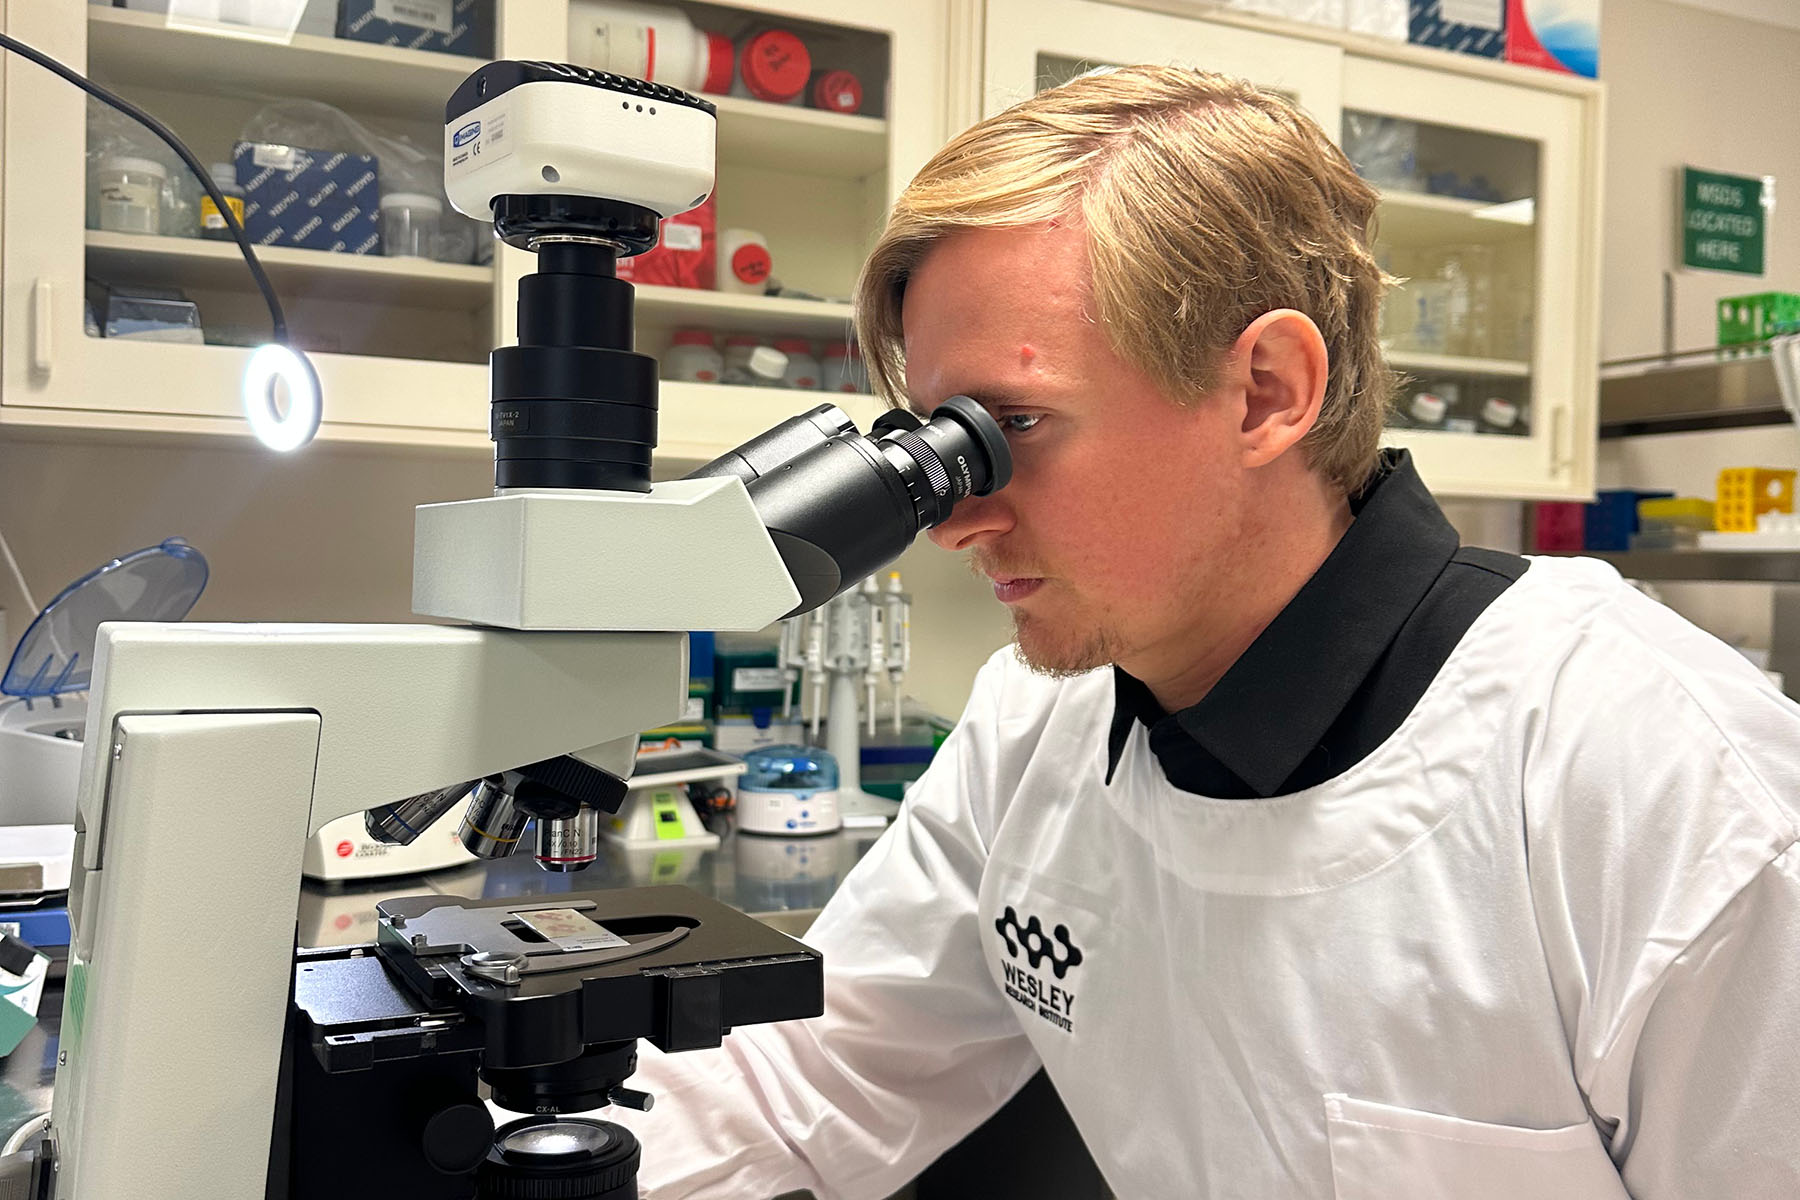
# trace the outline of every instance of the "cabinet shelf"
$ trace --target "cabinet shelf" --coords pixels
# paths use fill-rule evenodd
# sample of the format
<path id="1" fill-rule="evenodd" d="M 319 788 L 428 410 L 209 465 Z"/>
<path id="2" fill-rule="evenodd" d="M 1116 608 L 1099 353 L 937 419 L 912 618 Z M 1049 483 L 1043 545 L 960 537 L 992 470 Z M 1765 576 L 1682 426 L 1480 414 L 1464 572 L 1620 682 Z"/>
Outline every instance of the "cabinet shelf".
<path id="1" fill-rule="evenodd" d="M 880 118 L 836 113 L 727 96 L 705 95 L 717 108 L 719 162 L 726 165 L 777 169 L 799 174 L 861 181 L 885 168 L 888 160 L 888 122 Z"/>
<path id="2" fill-rule="evenodd" d="M 141 342 L 124 339 L 90 339 L 94 383 L 113 397 L 106 410 L 73 410 L 44 406 L 0 405 L 0 426 L 49 428 L 92 436 L 251 437 L 240 411 L 240 380 L 251 351 L 244 348 Z M 315 352 L 307 354 L 320 379 L 324 414 L 317 440 L 327 443 L 372 443 L 423 448 L 466 449 L 492 453 L 488 433 L 489 382 L 487 365 L 393 359 Z M 792 416 L 829 401 L 842 407 L 864 432 L 887 407 L 873 396 L 660 381 L 658 461 L 707 462 Z M 142 389 L 143 381 L 177 377 L 184 382 L 179 394 Z"/>
<path id="3" fill-rule="evenodd" d="M 659 443 L 656 456 L 667 459 L 708 461 L 764 432 L 787 416 L 796 415 L 823 403 L 834 403 L 844 410 L 864 433 L 888 407 L 872 395 L 739 387 L 664 380 L 660 384 Z"/>
<path id="4" fill-rule="evenodd" d="M 245 33 L 170 25 L 168 16 L 94 6 L 88 14 L 88 67 L 100 81 L 173 91 L 293 96 L 325 101 L 351 111 L 412 118 L 441 117 L 442 106 L 456 87 L 484 61 L 474 57 L 386 46 L 346 39 L 298 35 L 285 42 Z"/>
<path id="5" fill-rule="evenodd" d="M 692 326 L 724 333 L 738 332 L 793 335 L 826 340 L 847 340 L 851 333 L 851 306 L 844 302 L 803 300 L 652 285 L 635 285 L 635 311 L 639 325 Z"/>
<path id="6" fill-rule="evenodd" d="M 1399 370 L 1424 372 L 1434 374 L 1452 374 L 1498 378 L 1528 378 L 1532 372 L 1531 364 L 1525 361 L 1431 354 L 1405 351 L 1393 351 L 1386 354 L 1389 364 Z"/>
<path id="7" fill-rule="evenodd" d="M 440 263 L 418 258 L 369 256 L 285 247 L 259 247 L 256 252 L 280 297 L 354 300 L 417 307 L 475 311 L 486 307 L 493 297 L 494 279 L 492 267 Z M 211 290 L 250 291 L 255 285 L 235 242 L 88 231 L 86 237 L 89 273 L 110 282 L 149 284 Z"/>
<path id="8" fill-rule="evenodd" d="M 1392 243 L 1430 245 L 1507 242 L 1534 237 L 1536 214 L 1530 200 L 1499 204 L 1424 193 L 1392 191 L 1382 193 L 1377 226 L 1379 240 Z"/>
<path id="9" fill-rule="evenodd" d="M 414 118 L 438 118 L 449 95 L 483 60 L 473 57 L 389 47 L 345 39 L 295 35 L 289 43 L 225 31 L 169 25 L 163 15 L 95 7 L 89 14 L 89 71 L 105 82 L 184 92 L 296 96 L 325 101 L 348 111 Z M 888 159 L 888 121 L 728 96 L 707 96 L 718 109 L 720 163 L 856 181 L 885 169 Z"/>
<path id="10" fill-rule="evenodd" d="M 1647 434 L 1750 427 L 1788 423 L 1792 418 L 1783 403 L 1770 354 L 1723 359 L 1719 351 L 1711 349 L 1671 356 L 1671 360 L 1631 360 L 1604 365 L 1599 390 L 1600 407 L 1599 434 L 1603 439 Z"/>

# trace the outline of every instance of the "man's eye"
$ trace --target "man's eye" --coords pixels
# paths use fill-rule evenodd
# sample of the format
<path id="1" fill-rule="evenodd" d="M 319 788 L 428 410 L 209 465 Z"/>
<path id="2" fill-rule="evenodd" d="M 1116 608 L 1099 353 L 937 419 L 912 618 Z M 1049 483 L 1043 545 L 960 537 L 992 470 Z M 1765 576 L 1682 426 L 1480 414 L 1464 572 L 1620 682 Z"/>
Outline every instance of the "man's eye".
<path id="1" fill-rule="evenodd" d="M 998 423 L 1006 433 L 1022 433 L 1027 432 L 1036 426 L 1042 419 L 1042 414 L 1022 413 L 1024 414 L 1008 414 L 998 417 Z"/>

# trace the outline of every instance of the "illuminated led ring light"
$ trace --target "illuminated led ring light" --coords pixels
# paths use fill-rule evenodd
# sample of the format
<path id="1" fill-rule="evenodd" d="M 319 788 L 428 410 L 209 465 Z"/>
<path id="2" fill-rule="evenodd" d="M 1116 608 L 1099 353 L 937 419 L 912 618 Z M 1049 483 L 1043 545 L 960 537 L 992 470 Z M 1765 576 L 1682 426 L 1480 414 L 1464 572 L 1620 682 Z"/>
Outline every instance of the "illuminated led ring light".
<path id="1" fill-rule="evenodd" d="M 283 452 L 292 451 L 310 442 L 318 430 L 321 418 L 320 385 L 315 371 L 304 355 L 285 345 L 272 343 L 259 347 L 250 358 L 243 379 L 243 398 L 245 414 L 256 437 L 269 448 Z M 289 401 L 287 415 L 282 417 L 276 403 L 276 384 L 278 380 L 286 385 Z"/>

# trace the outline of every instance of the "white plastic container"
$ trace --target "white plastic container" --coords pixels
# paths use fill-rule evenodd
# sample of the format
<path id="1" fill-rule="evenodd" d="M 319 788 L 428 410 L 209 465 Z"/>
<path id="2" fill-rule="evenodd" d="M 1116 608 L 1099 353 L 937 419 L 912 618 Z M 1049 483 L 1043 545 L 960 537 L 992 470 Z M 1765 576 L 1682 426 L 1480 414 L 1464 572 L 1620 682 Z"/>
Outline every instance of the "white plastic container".
<path id="1" fill-rule="evenodd" d="M 98 198 L 100 229 L 113 232 L 143 234 L 161 233 L 162 196 L 167 177 L 165 166 L 155 160 L 129 156 L 110 156 L 103 160 L 95 176 L 95 185 Z"/>
<path id="2" fill-rule="evenodd" d="M 724 367 L 720 382 L 730 385 L 785 388 L 787 355 L 755 338 L 744 335 L 735 335 L 728 338 L 724 358 Z"/>
<path id="3" fill-rule="evenodd" d="M 1450 406 L 1442 396 L 1427 392 L 1420 392 L 1413 396 L 1409 405 L 1409 413 L 1413 419 L 1421 428 L 1434 429 L 1442 429 Z"/>
<path id="4" fill-rule="evenodd" d="M 722 231 L 717 238 L 716 290 L 742 294 L 764 294 L 772 270 L 772 259 L 766 241 L 761 233 L 749 229 L 734 228 Z"/>
<path id="5" fill-rule="evenodd" d="M 697 329 L 682 329 L 674 332 L 669 350 L 662 359 L 663 379 L 708 383 L 719 383 L 724 370 L 723 357 L 714 344 L 712 335 L 708 331 Z"/>
<path id="6" fill-rule="evenodd" d="M 684 90 L 723 94 L 730 89 L 734 73 L 734 47 L 726 37 L 698 29 L 685 12 L 671 6 L 615 0 L 569 0 L 569 53 L 574 63 L 622 75 L 666 84 Z"/>
<path id="7" fill-rule="evenodd" d="M 749 382 L 752 386 L 771 387 L 785 387 L 788 361 L 785 353 L 767 345 L 759 345 L 751 353 L 748 364 Z"/>
<path id="8" fill-rule="evenodd" d="M 812 352 L 810 343 L 804 338 L 784 338 L 775 341 L 774 348 L 788 356 L 783 376 L 785 386 L 796 389 L 817 390 L 821 389 L 821 365 Z"/>
<path id="9" fill-rule="evenodd" d="M 744 334 L 727 335 L 724 341 L 722 355 L 722 372 L 747 371 L 753 351 L 762 343 L 755 335 Z"/>
<path id="10" fill-rule="evenodd" d="M 395 192 L 382 195 L 380 202 L 381 233 L 383 252 L 386 256 L 405 256 L 431 259 L 436 257 L 437 240 L 442 213 L 442 203 L 437 197 L 422 193 Z"/>
<path id="11" fill-rule="evenodd" d="M 1522 432 L 1518 427 L 1520 412 L 1517 405 L 1501 397 L 1490 397 L 1484 403 L 1480 412 L 1480 431 L 1484 433 L 1507 434 Z"/>
<path id="12" fill-rule="evenodd" d="M 843 393 L 866 393 L 869 389 L 865 369 L 861 361 L 859 351 L 853 344 L 840 341 L 825 344 L 821 370 L 821 390 Z"/>

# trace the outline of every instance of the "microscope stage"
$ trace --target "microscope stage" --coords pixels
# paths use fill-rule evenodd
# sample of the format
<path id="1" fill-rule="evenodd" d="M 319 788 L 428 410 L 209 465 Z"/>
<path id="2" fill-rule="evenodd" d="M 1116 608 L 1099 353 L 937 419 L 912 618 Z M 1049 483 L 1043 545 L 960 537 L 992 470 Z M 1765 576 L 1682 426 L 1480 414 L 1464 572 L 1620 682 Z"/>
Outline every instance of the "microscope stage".
<path id="1" fill-rule="evenodd" d="M 335 1071 L 392 1057 L 482 1048 L 487 1068 L 506 1068 L 564 1061 L 599 1043 L 645 1039 L 668 1051 L 713 1046 L 734 1026 L 818 1015 L 823 1007 L 822 958 L 816 951 L 724 905 L 681 886 L 478 900 L 436 895 L 385 900 L 377 907 L 381 928 L 379 945 L 301 952 L 296 965 L 295 1007 L 322 1066 Z"/>

